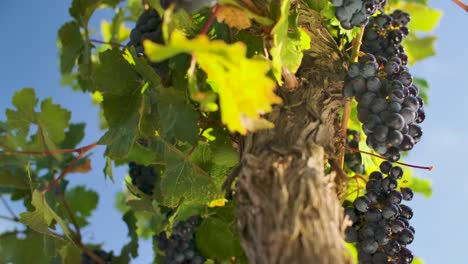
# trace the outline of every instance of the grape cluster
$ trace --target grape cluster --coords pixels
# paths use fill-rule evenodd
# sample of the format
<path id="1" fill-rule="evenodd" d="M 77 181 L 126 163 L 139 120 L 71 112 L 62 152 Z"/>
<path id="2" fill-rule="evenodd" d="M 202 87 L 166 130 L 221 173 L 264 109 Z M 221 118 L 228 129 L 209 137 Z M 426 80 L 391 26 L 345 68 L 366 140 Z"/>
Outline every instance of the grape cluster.
<path id="1" fill-rule="evenodd" d="M 340 21 L 341 26 L 346 29 L 350 29 L 356 27 L 369 23 L 369 17 L 373 15 L 376 11 L 382 9 L 387 1 L 385 0 L 331 0 L 332 4 L 336 7 L 335 14 L 336 18 Z"/>
<path id="2" fill-rule="evenodd" d="M 162 264 L 200 264 L 204 263 L 205 259 L 199 252 L 195 243 L 195 234 L 196 228 L 200 225 L 202 220 L 200 216 L 193 216 L 185 221 L 176 222 L 173 227 L 170 237 L 168 238 L 165 232 L 162 232 L 156 236 L 158 248 L 165 253 L 162 259 Z"/>
<path id="3" fill-rule="evenodd" d="M 167 8 L 172 4 L 175 4 L 176 8 L 180 8 L 184 9 L 188 12 L 192 13 L 197 11 L 204 7 L 211 7 L 215 5 L 217 1 L 218 0 L 161 0 L 160 2 L 162 7 L 166 9 Z"/>
<path id="4" fill-rule="evenodd" d="M 145 56 L 143 42 L 146 39 L 151 41 L 157 43 L 163 44 L 164 42 L 162 31 L 162 19 L 159 15 L 156 10 L 152 9 L 144 11 L 140 16 L 137 21 L 135 26 L 132 30 L 130 34 L 130 40 L 127 44 L 127 46 L 134 46 L 138 56 Z M 149 62 L 149 63 L 158 75 L 163 79 L 163 83 L 166 82 L 169 75 L 169 68 L 166 61 L 161 62 Z"/>
<path id="5" fill-rule="evenodd" d="M 138 164 L 134 162 L 129 162 L 129 174 L 132 180 L 132 184 L 138 187 L 139 190 L 148 195 L 152 195 L 157 180 L 159 176 L 159 172 L 155 170 L 152 166 L 146 166 Z"/>
<path id="6" fill-rule="evenodd" d="M 107 264 L 111 264 L 113 260 L 113 252 L 108 253 L 100 249 L 96 249 L 92 251 L 95 254 L 99 257 Z M 86 254 L 82 253 L 80 263 L 83 264 L 98 264 Z"/>
<path id="7" fill-rule="evenodd" d="M 132 30 L 130 34 L 130 40 L 127 46 L 134 46 L 138 54 L 144 54 L 143 40 L 146 39 L 159 43 L 163 43 L 162 26 L 162 20 L 157 11 L 153 9 L 149 9 L 144 11 L 140 16 L 137 21 L 135 26 Z"/>
<path id="8" fill-rule="evenodd" d="M 364 166 L 362 163 L 362 158 L 360 153 L 358 152 L 348 151 L 348 149 L 345 153 L 345 163 L 348 168 L 353 171 L 360 174 L 364 174 Z M 346 143 L 349 148 L 355 149 L 359 149 L 359 143 L 361 139 L 360 137 L 360 133 L 358 131 L 349 129 L 348 128 L 347 133 Z"/>
<path id="9" fill-rule="evenodd" d="M 400 10 L 396 10 L 390 15 L 384 14 L 380 14 L 372 18 L 371 18 L 364 31 L 363 39 L 363 43 L 361 47 L 361 51 L 372 54 L 376 56 L 381 56 L 386 58 L 399 57 L 403 65 L 406 65 L 408 61 L 408 57 L 405 52 L 404 48 L 401 43 L 405 37 L 409 34 L 408 24 L 411 19 L 409 14 Z"/>
<path id="10" fill-rule="evenodd" d="M 347 228 L 345 233 L 347 242 L 353 243 L 357 242 L 359 263 L 371 263 L 378 264 L 382 263 L 401 264 L 408 264 L 412 262 L 413 258 L 413 253 L 405 247 L 413 242 L 415 230 L 408 222 L 413 216 L 413 212 L 411 208 L 406 205 L 402 204 L 402 200 L 409 201 L 413 199 L 413 191 L 409 188 L 400 187 L 398 191 L 398 179 L 402 179 L 403 171 L 401 167 L 395 166 L 389 161 L 385 161 L 380 164 L 380 171 L 375 171 L 370 174 L 369 179 L 366 185 L 366 194 L 357 198 L 354 202 L 352 207 L 345 208 L 345 213 L 354 224 Z"/>
<path id="11" fill-rule="evenodd" d="M 400 151 L 410 151 L 416 143 L 420 141 L 422 134 L 422 130 L 419 124 L 425 120 L 425 114 L 423 106 L 424 102 L 420 96 L 418 87 L 414 85 L 412 76 L 398 57 L 393 57 L 388 60 L 382 57 L 376 58 L 369 53 L 360 58 L 358 62 L 350 65 L 345 81 L 344 96 L 354 96 L 358 103 L 357 108 L 359 121 L 363 123 L 363 130 L 367 137 L 366 144 L 391 161 L 397 161 L 400 157 Z"/>

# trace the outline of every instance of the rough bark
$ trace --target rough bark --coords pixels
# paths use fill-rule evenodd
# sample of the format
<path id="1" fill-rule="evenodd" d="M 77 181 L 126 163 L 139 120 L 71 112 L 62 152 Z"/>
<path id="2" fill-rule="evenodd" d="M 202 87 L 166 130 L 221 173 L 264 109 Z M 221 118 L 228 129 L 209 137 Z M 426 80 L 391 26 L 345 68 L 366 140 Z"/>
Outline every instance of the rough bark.
<path id="1" fill-rule="evenodd" d="M 319 15 L 311 11 L 302 11 L 300 15 L 301 25 L 308 30 L 311 38 L 311 49 L 306 51 L 300 70 L 297 74 L 300 81 L 299 88 L 292 92 L 287 89 L 279 89 L 278 93 L 283 99 L 284 103 L 275 107 L 273 112 L 268 115 L 268 119 L 275 124 L 276 128 L 251 134 L 244 138 L 241 165 L 238 176 L 235 197 L 237 203 L 236 214 L 243 247 L 250 263 L 312 263 L 335 264 L 350 263 L 343 241 L 343 215 L 341 206 L 336 193 L 335 173 L 325 174 L 326 161 L 337 157 L 342 147 L 340 132 L 339 114 L 343 107 L 342 82 L 345 71 L 341 57 L 334 41 L 322 25 Z"/>

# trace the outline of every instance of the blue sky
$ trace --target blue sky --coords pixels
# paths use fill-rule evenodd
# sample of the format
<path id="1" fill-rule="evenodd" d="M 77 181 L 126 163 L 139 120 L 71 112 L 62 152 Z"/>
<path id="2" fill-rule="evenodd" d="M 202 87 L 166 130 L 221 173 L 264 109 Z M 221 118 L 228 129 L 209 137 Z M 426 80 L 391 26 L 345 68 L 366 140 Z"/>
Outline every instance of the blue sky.
<path id="1" fill-rule="evenodd" d="M 439 26 L 435 32 L 439 39 L 436 44 L 437 55 L 415 65 L 411 69 L 413 75 L 426 79 L 430 82 L 429 104 L 426 108 L 427 118 L 423 124 L 424 134 L 422 141 L 412 150 L 406 161 L 415 164 L 436 166 L 432 172 L 416 171 L 419 176 L 433 180 L 434 194 L 429 200 L 418 195 L 409 205 L 414 209 L 415 215 L 412 222 L 416 229 L 416 238 L 410 248 L 428 264 L 449 263 L 461 263 L 466 260 L 465 246 L 468 236 L 468 229 L 465 222 L 468 217 L 468 177 L 466 173 L 466 151 L 468 147 L 468 122 L 466 122 L 468 90 L 465 83 L 468 58 L 468 35 L 465 27 L 468 23 L 468 14 L 450 1 L 430 1 L 431 5 L 443 11 L 444 15 Z M 96 141 L 103 134 L 98 128 L 98 108 L 92 105 L 89 95 L 60 86 L 58 51 L 56 43 L 57 31 L 62 24 L 70 20 L 68 13 L 69 1 L 58 0 L 42 1 L 26 1 L 0 0 L 0 50 L 1 54 L 0 71 L 0 119 L 4 120 L 4 108 L 9 107 L 12 94 L 23 87 L 34 87 L 40 98 L 52 97 L 64 107 L 72 110 L 72 122 L 87 122 L 86 135 L 82 145 Z M 105 163 L 102 158 L 103 147 L 93 150 L 92 173 L 67 176 L 73 185 L 84 184 L 100 192 L 99 206 L 91 218 L 91 226 L 83 230 L 85 241 L 95 243 L 104 243 L 104 249 L 119 252 L 122 245 L 128 240 L 126 236 L 127 231 L 120 214 L 114 207 L 117 192 L 122 189 L 126 168 L 122 167 L 114 170 L 116 182 L 105 181 L 101 171 Z M 140 247 L 140 258 L 133 263 L 150 263 L 151 254 L 151 243 L 142 243 Z M 12 227 L 11 223 L 0 220 L 0 230 Z M 100 18 L 92 20 L 92 28 L 99 29 Z M 5 208 L 0 204 L 0 214 L 6 214 Z M 15 207 L 16 212 L 20 212 L 20 207 Z"/>

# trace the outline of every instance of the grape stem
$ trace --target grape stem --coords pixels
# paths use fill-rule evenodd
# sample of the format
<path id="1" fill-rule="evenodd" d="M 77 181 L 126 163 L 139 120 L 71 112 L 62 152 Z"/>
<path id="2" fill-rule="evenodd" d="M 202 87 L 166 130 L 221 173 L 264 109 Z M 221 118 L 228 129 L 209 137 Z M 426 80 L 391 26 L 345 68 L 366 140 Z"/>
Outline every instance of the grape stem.
<path id="1" fill-rule="evenodd" d="M 458 0 L 452 0 L 452 1 L 467 12 L 468 12 L 468 5 L 464 4 L 462 1 Z"/>
<path id="2" fill-rule="evenodd" d="M 430 171 L 433 169 L 433 166 L 424 166 L 414 165 L 406 163 L 400 162 L 393 162 L 395 163 L 404 166 L 418 169 L 422 169 Z M 353 148 L 347 146 L 346 149 L 351 151 L 365 154 L 385 160 L 387 160 L 386 158 L 376 154 L 369 152 Z"/>
<path id="3" fill-rule="evenodd" d="M 346 142 L 347 132 L 347 128 L 351 110 L 351 99 L 346 97 L 344 100 L 344 109 L 342 118 L 341 133 L 342 138 L 343 142 Z M 350 61 L 352 62 L 356 62 L 358 60 L 360 48 L 362 43 L 362 39 L 364 34 L 365 29 L 365 25 L 364 25 L 362 26 L 361 26 L 359 31 L 356 37 L 354 38 Z M 345 150 L 344 148 L 340 154 L 339 159 L 342 168 L 344 168 L 344 162 Z"/>
<path id="4" fill-rule="evenodd" d="M 109 42 L 95 39 L 89 39 L 91 42 L 101 44 L 105 44 L 110 45 L 114 47 L 120 47 L 125 48 L 126 46 L 119 43 L 108 41 Z"/>
<path id="5" fill-rule="evenodd" d="M 19 219 L 13 218 L 8 216 L 0 215 L 0 219 L 2 219 L 14 222 L 19 222 Z"/>

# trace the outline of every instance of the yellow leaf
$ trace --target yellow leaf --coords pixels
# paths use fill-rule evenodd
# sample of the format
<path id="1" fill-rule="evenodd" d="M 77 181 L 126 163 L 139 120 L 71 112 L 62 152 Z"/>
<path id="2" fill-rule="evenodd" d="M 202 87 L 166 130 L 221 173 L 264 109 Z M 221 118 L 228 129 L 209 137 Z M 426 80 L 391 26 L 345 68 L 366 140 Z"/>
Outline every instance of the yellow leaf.
<path id="1" fill-rule="evenodd" d="M 250 19 L 248 15 L 240 9 L 234 6 L 230 5 L 223 5 L 217 13 L 216 16 L 218 21 L 226 23 L 228 26 L 236 28 L 240 30 L 245 29 L 250 27 L 251 25 Z"/>
<path id="2" fill-rule="evenodd" d="M 225 206 L 225 205 L 227 201 L 226 199 L 222 198 L 221 199 L 217 199 L 212 201 L 208 204 L 208 207 L 221 207 Z"/>
<path id="3" fill-rule="evenodd" d="M 208 81 L 214 92 L 219 93 L 222 122 L 226 124 L 229 130 L 245 134 L 249 131 L 271 127 L 271 124 L 261 118 L 261 115 L 270 112 L 273 104 L 278 104 L 283 101 L 275 93 L 276 83 L 266 75 L 271 69 L 271 61 L 258 57 L 246 58 L 246 47 L 244 43 L 239 42 L 228 44 L 220 40 L 211 41 L 207 36 L 198 36 L 194 39 L 188 40 L 181 31 L 175 30 L 171 36 L 169 43 L 165 46 L 145 40 L 144 44 L 147 55 L 153 61 L 160 61 L 181 53 L 192 53 L 196 56 L 199 66 L 207 73 Z"/>

